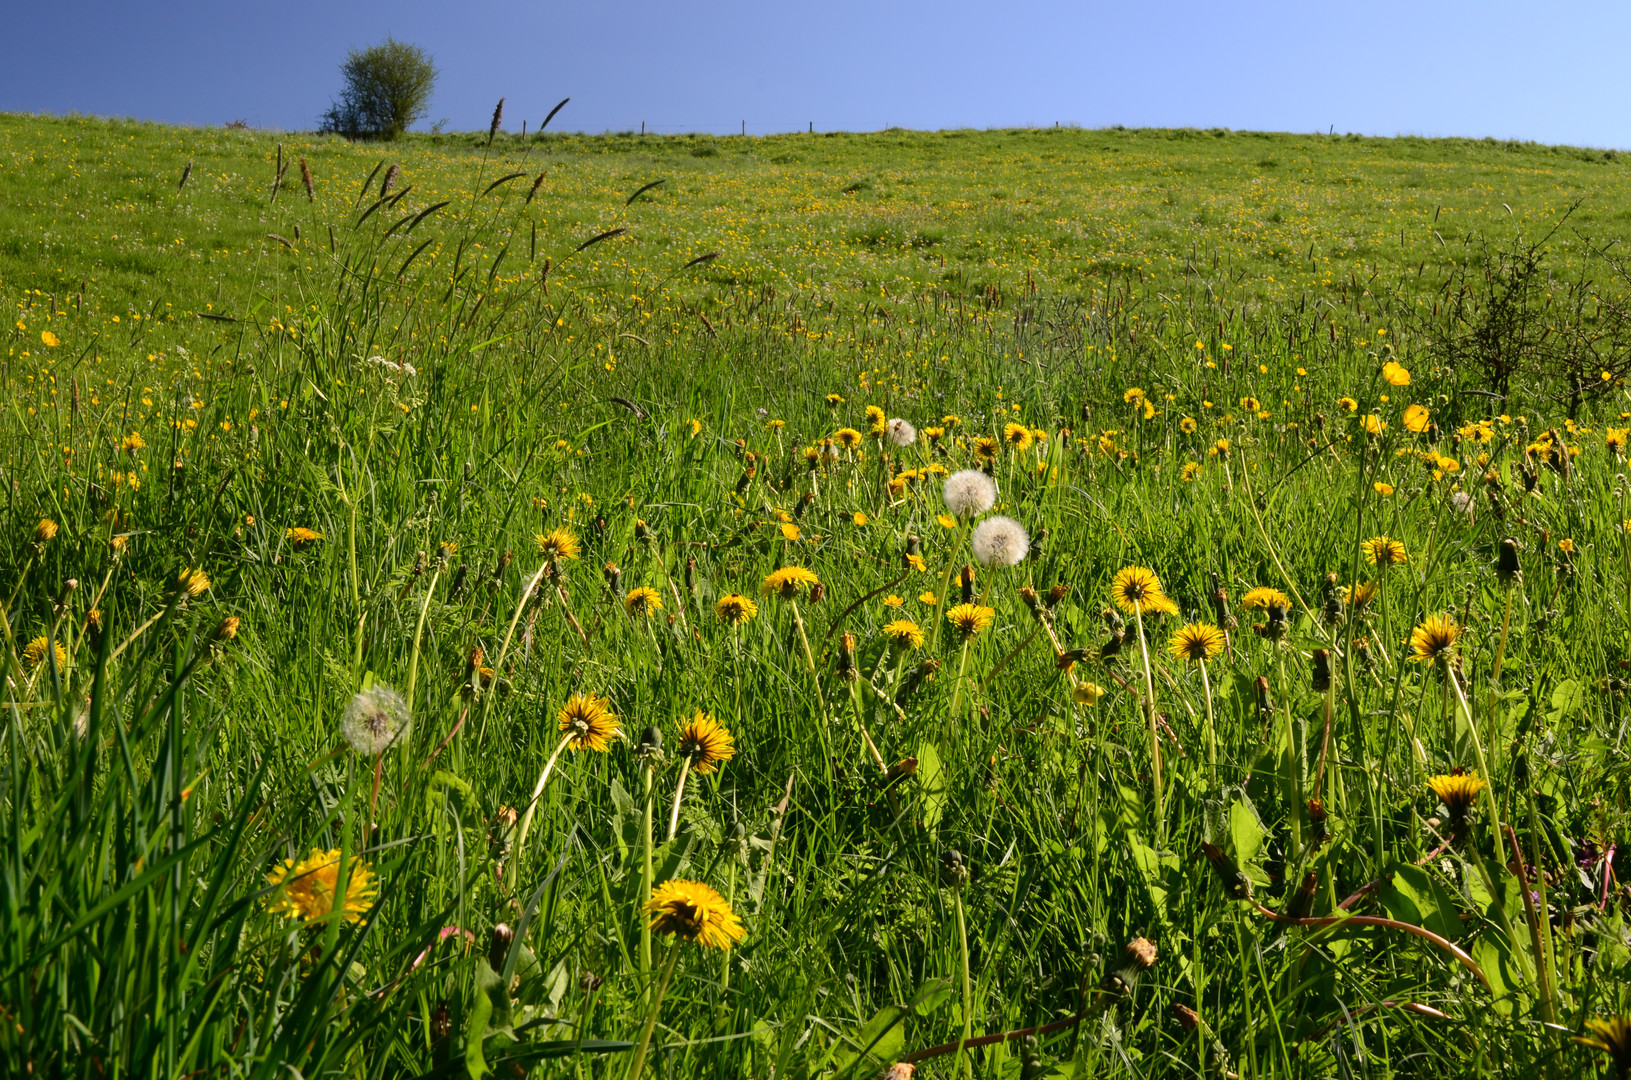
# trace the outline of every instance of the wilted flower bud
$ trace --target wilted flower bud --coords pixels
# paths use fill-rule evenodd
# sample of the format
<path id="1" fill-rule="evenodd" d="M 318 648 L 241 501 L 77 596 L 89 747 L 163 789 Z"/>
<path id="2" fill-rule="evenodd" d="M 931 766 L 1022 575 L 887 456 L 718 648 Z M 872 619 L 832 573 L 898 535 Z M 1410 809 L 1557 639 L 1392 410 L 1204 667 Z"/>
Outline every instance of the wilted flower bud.
<path id="1" fill-rule="evenodd" d="M 236 616 L 226 616 L 218 625 L 214 634 L 215 640 L 222 641 L 234 639 L 237 635 L 242 620 Z"/>
<path id="2" fill-rule="evenodd" d="M 820 603 L 824 598 L 826 589 L 824 583 L 818 582 L 812 587 L 810 594 L 810 600 L 812 604 Z"/>
<path id="3" fill-rule="evenodd" d="M 1504 583 L 1511 583 L 1521 572 L 1517 543 L 1514 538 L 1507 538 L 1502 541 L 1499 553 L 1496 573 L 1500 581 Z"/>
<path id="4" fill-rule="evenodd" d="M 1069 587 L 1061 583 L 1056 583 L 1049 591 L 1045 600 L 1045 605 L 1050 611 L 1057 607 L 1069 593 Z"/>
<path id="5" fill-rule="evenodd" d="M 856 641 L 854 634 L 846 631 L 841 636 L 840 649 L 837 664 L 837 673 L 840 678 L 847 680 L 854 680 L 858 677 L 854 652 Z"/>
<path id="6" fill-rule="evenodd" d="M 622 571 L 615 563 L 607 562 L 603 568 L 604 577 L 607 585 L 614 597 L 622 597 L 621 581 Z"/>
<path id="7" fill-rule="evenodd" d="M 647 726 L 643 731 L 639 742 L 636 748 L 637 755 L 643 758 L 661 757 L 663 736 L 660 729 L 654 726 Z"/>
<path id="8" fill-rule="evenodd" d="M 44 544 L 55 538 L 59 530 L 57 523 L 53 519 L 45 518 L 38 522 L 33 533 L 33 539 L 36 544 Z"/>
<path id="9" fill-rule="evenodd" d="M 1331 679 L 1330 652 L 1325 649 L 1314 649 L 1312 656 L 1312 675 L 1311 679 L 1312 689 L 1317 692 L 1324 692 L 1330 689 Z"/>
<path id="10" fill-rule="evenodd" d="M 1129 965 L 1141 971 L 1149 970 L 1157 962 L 1157 947 L 1155 943 L 1140 936 L 1127 944 L 1125 951 L 1125 956 Z"/>
<path id="11" fill-rule="evenodd" d="M 488 962 L 494 971 L 501 971 L 507 958 L 514 939 L 514 932 L 507 924 L 501 923 L 495 926 L 491 933 L 488 957 Z"/>
<path id="12" fill-rule="evenodd" d="M 961 852 L 956 849 L 948 849 L 941 857 L 941 883 L 952 888 L 960 888 L 966 884 L 970 876 L 970 871 Z"/>
<path id="13" fill-rule="evenodd" d="M 1034 588 L 1027 586 L 1020 589 L 1020 597 L 1029 611 L 1034 615 L 1038 614 L 1040 602 L 1038 594 Z"/>
<path id="14" fill-rule="evenodd" d="M 964 564 L 959 580 L 961 587 L 961 602 L 967 604 L 973 603 L 975 598 L 974 583 L 974 570 L 972 565 Z"/>

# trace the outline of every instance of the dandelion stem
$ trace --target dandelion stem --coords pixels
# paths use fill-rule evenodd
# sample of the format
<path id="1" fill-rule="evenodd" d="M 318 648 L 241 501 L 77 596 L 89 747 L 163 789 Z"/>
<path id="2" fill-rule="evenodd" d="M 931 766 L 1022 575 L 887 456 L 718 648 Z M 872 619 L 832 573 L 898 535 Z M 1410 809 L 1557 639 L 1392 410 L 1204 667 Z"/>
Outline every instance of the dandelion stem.
<path id="1" fill-rule="evenodd" d="M 958 717 L 967 665 L 970 641 L 970 636 L 965 636 L 962 645 L 958 671 L 954 687 L 953 697 L 949 713 L 950 718 L 954 720 Z"/>
<path id="2" fill-rule="evenodd" d="M 493 666 L 494 676 L 492 690 L 496 690 L 499 677 L 522 612 L 541 579 L 552 564 L 546 560 L 538 569 L 523 589 L 511 618 L 506 634 Z M 481 729 L 478 733 L 478 744 L 484 732 L 487 720 L 490 714 L 494 694 L 490 690 L 484 697 Z M 479 693 L 481 686 L 481 674 L 479 670 L 474 673 L 474 684 Z"/>
<path id="3" fill-rule="evenodd" d="M 642 1072 L 659 1011 L 667 991 L 681 947 L 681 942 L 677 939 L 671 946 L 631 1059 L 625 1080 L 638 1080 Z"/>
<path id="4" fill-rule="evenodd" d="M 671 841 L 676 837 L 678 819 L 692 759 L 688 754 L 682 758 L 681 768 L 673 802 L 667 832 L 666 841 Z"/>
<path id="5" fill-rule="evenodd" d="M 1154 830 L 1158 848 L 1165 845 L 1164 791 L 1161 755 L 1154 702 L 1153 681 L 1145 632 L 1142 620 L 1142 604 L 1135 601 L 1133 606 L 1145 679 L 1146 695 L 1143 703 L 1145 708 L 1148 740 L 1151 760 L 1153 787 Z"/>
<path id="6" fill-rule="evenodd" d="M 642 764 L 644 792 L 644 804 L 642 826 L 641 896 L 650 896 L 654 885 L 653 828 L 655 759 L 649 755 Z M 648 975 L 651 969 L 652 951 L 651 929 L 648 920 L 642 919 L 639 960 L 641 977 Z"/>
<path id="7" fill-rule="evenodd" d="M 512 862 L 516 869 L 514 880 L 518 880 L 525 846 L 536 808 L 548 779 L 560 756 L 571 740 L 573 733 L 569 731 L 561 740 L 547 761 L 533 790 L 520 826 Z"/>
<path id="8" fill-rule="evenodd" d="M 959 938 L 963 1026 L 962 1036 L 953 1065 L 954 1071 L 965 1070 L 972 1076 L 972 1064 L 964 1055 L 964 1049 L 972 1037 L 973 1015 L 973 997 L 970 970 L 968 940 L 961 886 L 953 891 Z"/>
<path id="9" fill-rule="evenodd" d="M 863 700 L 858 679 L 851 683 L 851 697 L 857 725 L 866 747 L 872 758 L 883 774 L 887 775 L 888 768 L 869 733 L 864 720 Z"/>
<path id="10" fill-rule="evenodd" d="M 806 631 L 796 599 L 789 599 L 788 605 L 792 613 L 797 635 L 802 647 L 814 689 L 821 712 L 825 716 L 826 708 L 821 690 L 818 671 Z"/>
<path id="11" fill-rule="evenodd" d="M 1203 685 L 1206 708 L 1206 742 L 1208 763 L 1214 788 L 1218 785 L 1217 762 L 1217 755 L 1212 694 L 1206 663 L 1204 659 L 1199 662 Z"/>
<path id="12" fill-rule="evenodd" d="M 1468 727 L 1475 754 L 1480 775 L 1487 781 L 1483 789 L 1490 816 L 1493 846 L 1498 864 L 1504 866 L 1508 863 L 1504 843 L 1500 833 L 1499 806 L 1495 797 L 1493 778 L 1489 772 L 1481 739 L 1469 705 L 1453 670 L 1446 663 L 1444 670 L 1449 685 L 1454 691 Z"/>
<path id="13" fill-rule="evenodd" d="M 425 593 L 416 627 L 410 658 L 405 698 L 410 715 L 413 707 L 419 657 L 421 649 L 423 632 L 427 618 L 428 610 L 440 573 L 440 566 L 432 574 Z"/>

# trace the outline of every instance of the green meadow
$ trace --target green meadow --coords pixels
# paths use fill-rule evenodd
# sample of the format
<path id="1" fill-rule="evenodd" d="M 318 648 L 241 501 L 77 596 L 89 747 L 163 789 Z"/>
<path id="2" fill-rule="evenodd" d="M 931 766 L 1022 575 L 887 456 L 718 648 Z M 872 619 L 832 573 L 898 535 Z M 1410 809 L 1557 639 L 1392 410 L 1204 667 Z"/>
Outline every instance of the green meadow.
<path id="1" fill-rule="evenodd" d="M 1479 140 L 1073 128 L 769 136 L 411 135 L 396 143 L 93 119 L 0 115 L 0 286 L 9 304 L 0 370 L 0 671 L 0 1061 L 16 1076 L 1159 1077 L 1587 1076 L 1631 1074 L 1630 524 L 1625 475 L 1631 365 L 1628 162 L 1612 152 Z"/>

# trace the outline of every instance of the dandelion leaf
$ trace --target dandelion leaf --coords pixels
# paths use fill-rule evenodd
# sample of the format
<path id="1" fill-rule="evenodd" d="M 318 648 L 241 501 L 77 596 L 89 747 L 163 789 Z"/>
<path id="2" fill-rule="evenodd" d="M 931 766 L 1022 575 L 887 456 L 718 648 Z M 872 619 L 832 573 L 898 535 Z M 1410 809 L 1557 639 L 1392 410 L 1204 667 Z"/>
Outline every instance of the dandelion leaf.
<path id="1" fill-rule="evenodd" d="M 1378 902 L 1388 917 L 1422 927 L 1451 940 L 1458 938 L 1465 930 L 1457 911 L 1458 903 L 1437 879 L 1424 868 L 1412 865 L 1394 864 L 1384 876 L 1387 882 L 1377 893 Z"/>

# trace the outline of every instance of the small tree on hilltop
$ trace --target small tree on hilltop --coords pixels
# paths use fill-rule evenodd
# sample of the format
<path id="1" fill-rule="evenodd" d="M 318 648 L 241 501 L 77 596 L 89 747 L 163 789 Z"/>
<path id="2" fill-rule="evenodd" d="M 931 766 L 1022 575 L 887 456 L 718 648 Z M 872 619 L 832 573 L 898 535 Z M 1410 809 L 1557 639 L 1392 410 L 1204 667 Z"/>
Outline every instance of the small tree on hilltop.
<path id="1" fill-rule="evenodd" d="M 438 71 L 424 49 L 388 38 L 382 43 L 366 49 L 350 51 L 341 69 L 345 86 L 323 117 L 323 130 L 354 138 L 394 139 L 426 114 Z"/>

